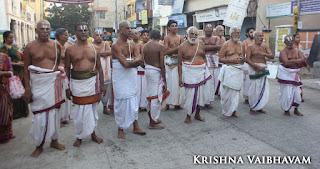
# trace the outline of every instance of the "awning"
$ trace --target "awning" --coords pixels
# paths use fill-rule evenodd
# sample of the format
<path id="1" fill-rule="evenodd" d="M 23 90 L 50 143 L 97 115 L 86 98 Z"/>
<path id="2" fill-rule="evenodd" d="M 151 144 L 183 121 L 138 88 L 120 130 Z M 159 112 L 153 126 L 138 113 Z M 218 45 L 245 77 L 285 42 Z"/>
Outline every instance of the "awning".
<path id="1" fill-rule="evenodd" d="M 82 4 L 87 3 L 91 3 L 95 0 L 46 0 L 44 1 L 57 3 L 70 4 Z"/>

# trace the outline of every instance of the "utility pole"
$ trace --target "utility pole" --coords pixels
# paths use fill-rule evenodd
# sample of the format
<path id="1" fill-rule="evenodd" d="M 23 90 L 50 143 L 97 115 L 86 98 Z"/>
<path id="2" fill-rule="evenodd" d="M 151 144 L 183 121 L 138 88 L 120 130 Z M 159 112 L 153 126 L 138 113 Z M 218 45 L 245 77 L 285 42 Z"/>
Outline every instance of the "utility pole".
<path id="1" fill-rule="evenodd" d="M 115 38 L 117 38 L 118 27 L 117 20 L 117 0 L 115 0 Z"/>
<path id="2" fill-rule="evenodd" d="M 293 32 L 296 33 L 297 33 L 298 29 L 298 23 L 300 19 L 300 0 L 297 0 L 297 8 L 296 8 L 293 10 L 294 28 Z"/>

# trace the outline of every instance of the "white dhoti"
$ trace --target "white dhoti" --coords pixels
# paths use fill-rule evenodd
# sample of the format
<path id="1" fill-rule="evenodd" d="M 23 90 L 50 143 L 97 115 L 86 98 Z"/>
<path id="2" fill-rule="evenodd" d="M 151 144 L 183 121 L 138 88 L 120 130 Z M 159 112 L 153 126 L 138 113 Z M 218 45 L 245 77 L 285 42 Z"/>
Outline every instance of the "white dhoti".
<path id="1" fill-rule="evenodd" d="M 250 87 L 250 86 L 249 82 L 250 84 L 249 72 L 249 68 L 250 66 L 245 62 L 243 66 L 244 77 L 243 90 L 243 97 L 246 99 L 248 99 Z"/>
<path id="2" fill-rule="evenodd" d="M 210 85 L 210 81 L 209 81 L 212 77 L 205 63 L 197 63 L 183 62 L 182 67 L 182 79 L 184 83 L 185 90 L 185 94 L 183 98 L 182 99 L 182 103 L 184 104 L 184 108 L 186 111 L 188 115 L 190 115 L 195 111 L 197 107 L 201 109 L 202 109 L 205 104 L 206 104 L 209 97 L 207 90 L 206 92 L 207 86 L 205 85 Z"/>
<path id="3" fill-rule="evenodd" d="M 262 63 L 254 63 L 266 69 L 265 72 L 259 72 L 255 70 L 250 66 L 248 67 L 249 69 L 249 78 L 250 76 L 249 85 L 250 86 L 248 91 L 249 101 L 249 108 L 255 111 L 260 110 L 265 107 L 265 106 L 268 102 L 269 96 L 269 85 L 267 77 L 270 73 L 269 72 L 266 68 L 267 68 L 267 65 Z"/>
<path id="4" fill-rule="evenodd" d="M 282 65 L 279 65 L 278 72 L 278 81 L 280 84 L 279 96 L 279 100 L 281 108 L 285 111 L 289 111 L 292 106 L 296 108 L 300 105 L 302 100 L 301 95 L 301 91 L 300 87 L 304 85 L 301 82 L 299 77 L 298 72 L 300 72 L 300 68 L 296 67 L 297 68 L 287 68 Z"/>
<path id="5" fill-rule="evenodd" d="M 161 106 L 162 102 L 166 99 L 167 99 L 171 92 L 167 91 L 163 91 L 163 84 L 164 86 L 163 78 L 161 74 L 161 69 L 150 65 L 146 65 L 145 70 L 146 86 L 147 98 L 148 102 L 147 111 L 151 121 L 155 123 L 158 122 L 159 116 L 160 118 Z"/>
<path id="6" fill-rule="evenodd" d="M 104 83 L 104 85 L 107 91 L 104 97 L 103 94 L 100 93 L 100 98 L 103 104 L 103 106 L 110 108 L 108 109 L 113 109 L 112 96 L 112 92 L 111 75 L 112 70 L 111 69 L 110 57 L 104 58 L 106 57 L 102 57 L 100 58 L 101 62 L 101 66 L 103 71 Z"/>
<path id="7" fill-rule="evenodd" d="M 237 109 L 239 102 L 240 91 L 242 87 L 243 79 L 243 74 L 242 65 L 223 65 L 218 78 L 221 82 L 221 87 L 220 92 L 221 90 L 221 96 L 222 114 L 226 116 L 231 116 L 233 112 Z"/>
<path id="8" fill-rule="evenodd" d="M 38 146 L 43 145 L 45 141 L 50 140 L 50 139 L 54 140 L 58 139 L 58 131 L 60 127 L 60 120 L 59 111 L 55 108 L 60 108 L 60 105 L 65 101 L 62 96 L 62 77 L 60 71 L 53 71 L 49 69 L 45 69 L 30 65 L 28 68 L 30 72 L 31 89 L 32 93 L 32 101 L 30 104 L 31 109 L 34 115 L 32 122 L 32 126 L 30 130 L 30 135 L 33 137 L 35 145 Z"/>
<path id="9" fill-rule="evenodd" d="M 71 105 L 71 101 L 70 100 L 66 98 L 66 89 L 70 88 L 69 87 L 69 81 L 66 75 L 64 67 L 59 67 L 60 70 L 62 74 L 62 95 L 64 100 L 65 98 L 65 103 L 61 104 L 61 106 L 59 110 L 60 118 L 60 122 L 64 122 L 65 121 L 70 120 Z"/>
<path id="10" fill-rule="evenodd" d="M 70 87 L 72 94 L 72 100 L 75 105 L 73 110 L 73 114 L 75 127 L 75 135 L 77 139 L 82 139 L 92 134 L 94 131 L 98 123 L 98 114 L 96 110 L 96 106 L 97 106 L 100 99 L 98 85 L 98 78 L 97 74 L 89 76 L 84 77 L 80 77 L 73 76 L 72 71 L 71 74 Z"/>
<path id="11" fill-rule="evenodd" d="M 137 69 L 135 68 L 124 68 L 118 60 L 114 59 L 113 62 L 113 70 L 112 75 L 114 94 L 115 99 L 114 100 L 114 109 L 115 119 L 117 126 L 121 129 L 126 129 L 136 120 L 138 120 L 138 111 L 139 107 L 137 97 Z"/>
<path id="12" fill-rule="evenodd" d="M 207 66 L 209 69 L 209 71 L 210 73 L 213 78 L 209 83 L 211 85 L 205 85 L 209 87 L 208 88 L 206 91 L 207 91 L 209 96 L 208 98 L 209 100 L 208 99 L 208 104 L 209 104 L 214 101 L 216 91 L 215 78 L 214 80 L 215 75 L 214 70 L 218 68 L 219 56 L 214 55 L 210 54 L 207 54 L 206 56 L 207 62 Z"/>
<path id="13" fill-rule="evenodd" d="M 221 83 L 218 78 L 222 67 L 222 64 L 219 63 L 218 66 L 218 68 L 215 68 L 214 71 L 214 79 L 215 91 L 214 95 L 218 95 L 216 96 L 220 95 L 220 89 Z"/>
<path id="14" fill-rule="evenodd" d="M 140 66 L 138 66 L 137 75 L 137 91 L 138 103 L 140 108 L 147 108 L 147 102 L 148 102 L 146 98 L 147 97 L 146 94 L 147 93 L 145 89 L 146 89 L 146 82 L 145 73 L 145 69 Z"/>
<path id="15" fill-rule="evenodd" d="M 184 88 L 181 88 L 179 85 L 179 79 L 177 63 L 178 63 L 177 57 L 167 56 L 166 61 L 166 65 L 167 83 L 167 87 L 170 92 L 170 94 L 168 98 L 166 100 L 166 104 L 174 106 L 179 106 L 181 105 L 180 100 L 181 98 L 184 94 Z"/>

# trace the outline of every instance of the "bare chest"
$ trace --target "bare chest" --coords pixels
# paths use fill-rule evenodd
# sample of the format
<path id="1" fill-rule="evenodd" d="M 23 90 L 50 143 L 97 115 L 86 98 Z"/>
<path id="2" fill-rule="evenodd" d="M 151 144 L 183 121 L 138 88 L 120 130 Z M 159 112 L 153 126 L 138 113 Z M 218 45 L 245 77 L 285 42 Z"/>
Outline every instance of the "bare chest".
<path id="1" fill-rule="evenodd" d="M 287 53 L 286 51 L 288 58 L 288 60 L 294 60 L 298 59 L 298 51 L 295 49 L 291 50 L 287 50 Z"/>
<path id="2" fill-rule="evenodd" d="M 240 55 L 241 53 L 241 45 L 239 44 L 235 45 L 229 45 L 226 50 L 226 55 L 232 55 L 236 54 Z"/>
<path id="3" fill-rule="evenodd" d="M 30 50 L 31 58 L 33 63 L 36 62 L 40 62 L 45 60 L 49 60 L 55 62 L 56 58 L 58 54 L 58 52 L 54 47 L 50 47 L 46 46 L 46 47 L 35 46 Z"/>
<path id="4" fill-rule="evenodd" d="M 127 58 L 132 57 L 134 57 L 133 52 L 134 54 L 134 49 L 135 47 L 133 43 L 127 44 L 129 43 L 122 45 L 120 46 L 122 54 Z"/>
<path id="5" fill-rule="evenodd" d="M 173 48 L 179 46 L 180 45 L 180 41 L 179 37 L 174 37 L 176 38 L 169 38 L 168 45 L 169 48 Z"/>
<path id="6" fill-rule="evenodd" d="M 204 50 L 202 45 L 198 45 L 200 46 L 198 47 L 197 43 L 196 45 L 188 46 L 184 46 L 182 52 L 183 50 L 183 56 L 185 59 L 189 59 L 194 57 L 197 56 L 203 56 L 204 54 Z"/>
<path id="7" fill-rule="evenodd" d="M 72 52 L 71 50 L 71 58 L 73 63 L 81 62 L 84 61 L 88 61 L 94 63 L 96 59 L 96 54 L 93 48 L 85 47 L 86 48 L 76 47 L 78 48 L 74 48 Z"/>
<path id="8" fill-rule="evenodd" d="M 215 39 L 211 38 L 203 38 L 204 44 L 207 45 L 215 45 L 216 42 Z"/>

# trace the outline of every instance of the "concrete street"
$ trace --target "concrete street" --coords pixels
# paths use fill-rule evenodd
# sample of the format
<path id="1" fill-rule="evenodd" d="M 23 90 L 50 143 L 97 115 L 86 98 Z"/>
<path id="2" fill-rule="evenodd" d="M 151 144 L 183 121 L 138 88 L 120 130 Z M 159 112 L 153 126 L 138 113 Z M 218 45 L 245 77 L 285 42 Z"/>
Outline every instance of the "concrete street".
<path id="1" fill-rule="evenodd" d="M 5 144 L 0 144 L 1 157 L 0 164 L 0 169 L 51 169 L 55 168 L 60 169 L 64 168 L 77 169 L 106 169 L 110 168 L 117 169 L 135 168 L 139 169 L 146 168 L 163 168 L 167 169 L 174 168 L 188 169 L 201 168 L 239 168 L 243 169 L 260 168 L 283 169 L 294 168 L 320 168 L 320 101 L 320 90 L 304 87 L 303 92 L 305 102 L 300 105 L 299 110 L 305 115 L 301 117 L 294 115 L 292 108 L 290 117 L 284 116 L 278 101 L 279 84 L 275 80 L 270 80 L 270 95 L 269 102 L 265 108 L 267 114 L 250 115 L 248 105 L 243 103 L 244 99 L 241 97 L 238 109 L 241 118 L 230 118 L 226 120 L 221 118 L 221 109 L 220 100 L 216 99 L 211 110 L 202 110 L 201 114 L 208 121 L 204 122 L 197 121 L 192 118 L 191 124 L 184 124 L 186 113 L 182 110 L 170 110 L 162 113 L 160 117 L 166 127 L 163 131 L 147 130 L 149 119 L 146 111 L 139 112 L 139 121 L 141 128 L 146 131 L 148 135 L 142 136 L 132 134 L 132 126 L 126 130 L 126 140 L 117 140 L 117 127 L 113 116 L 103 115 L 102 110 L 102 104 L 99 105 L 99 123 L 96 129 L 96 134 L 104 139 L 104 143 L 99 145 L 92 141 L 90 137 L 84 139 L 80 148 L 76 148 L 71 145 L 75 141 L 73 120 L 65 127 L 60 129 L 60 142 L 66 146 L 65 150 L 61 151 L 50 148 L 49 143 L 45 144 L 43 153 L 36 159 L 29 156 L 35 147 L 29 132 L 31 126 L 32 114 L 27 118 L 14 120 L 13 129 L 16 138 Z M 254 165 L 249 163 L 246 157 L 248 155 L 310 156 L 312 165 Z M 193 164 L 193 155 L 224 156 L 241 156 L 244 160 L 244 164 L 197 165 Z"/>

